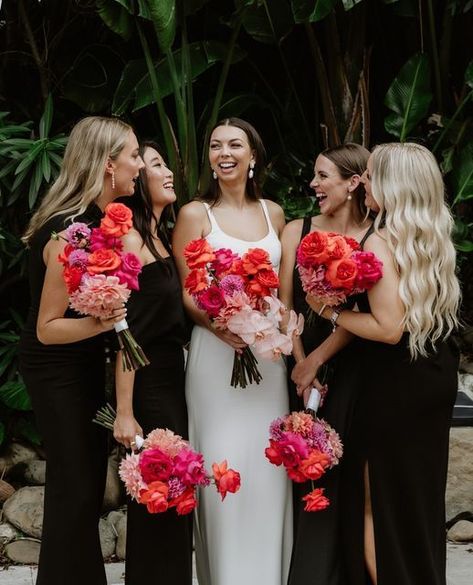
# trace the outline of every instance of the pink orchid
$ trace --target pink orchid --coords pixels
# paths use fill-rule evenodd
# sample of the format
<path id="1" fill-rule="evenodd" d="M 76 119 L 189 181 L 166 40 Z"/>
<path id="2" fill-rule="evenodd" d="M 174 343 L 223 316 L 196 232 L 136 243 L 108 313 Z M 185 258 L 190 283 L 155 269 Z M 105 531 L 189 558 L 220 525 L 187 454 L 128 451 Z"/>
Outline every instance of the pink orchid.
<path id="1" fill-rule="evenodd" d="M 240 336 L 248 345 L 253 345 L 257 339 L 261 339 L 270 334 L 274 331 L 274 324 L 265 316 L 258 311 L 253 310 L 246 308 L 230 317 L 227 324 L 228 329 L 233 333 Z"/>
<path id="2" fill-rule="evenodd" d="M 289 319 L 287 324 L 286 331 L 287 336 L 292 340 L 294 336 L 297 337 L 301 335 L 304 329 L 304 316 L 301 314 L 298 315 L 295 311 L 291 310 L 289 315 Z"/>

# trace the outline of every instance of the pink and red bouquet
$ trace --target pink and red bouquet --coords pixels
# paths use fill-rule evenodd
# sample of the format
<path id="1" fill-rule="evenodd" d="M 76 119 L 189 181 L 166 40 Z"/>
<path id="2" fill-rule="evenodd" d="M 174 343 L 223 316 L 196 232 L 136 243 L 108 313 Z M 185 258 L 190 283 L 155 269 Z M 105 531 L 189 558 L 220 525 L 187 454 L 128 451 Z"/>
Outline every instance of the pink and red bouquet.
<path id="1" fill-rule="evenodd" d="M 57 259 L 63 264 L 63 276 L 69 296 L 69 306 L 80 314 L 101 318 L 110 316 L 114 309 L 121 308 L 128 299 L 132 290 L 138 290 L 138 277 L 142 268 L 141 262 L 133 253 L 123 253 L 123 245 L 120 238 L 128 232 L 132 226 L 132 211 L 124 205 L 119 203 L 109 203 L 105 209 L 105 214 L 101 221 L 100 227 L 91 229 L 85 223 L 74 222 L 66 229 L 64 238 L 67 242 L 63 252 Z M 134 370 L 149 363 L 145 355 L 130 333 L 126 319 L 115 325 L 122 355 L 124 369 Z M 58 239 L 58 235 L 54 233 L 52 237 Z"/>
<path id="2" fill-rule="evenodd" d="M 265 451 L 267 459 L 276 466 L 284 465 L 289 479 L 300 484 L 309 480 L 313 482 L 318 479 L 330 468 L 337 465 L 343 453 L 343 447 L 339 435 L 328 423 L 305 412 L 293 412 L 285 416 L 275 419 L 270 426 L 270 435 L 269 446 Z M 329 505 L 329 501 L 323 493 L 323 488 L 315 488 L 307 495 L 303 497 L 306 511 L 316 511 L 324 509 Z"/>
<path id="3" fill-rule="evenodd" d="M 154 429 L 145 439 L 141 451 L 129 454 L 122 460 L 119 469 L 119 475 L 125 485 L 126 491 L 137 502 L 145 505 L 150 513 L 159 513 L 175 507 L 178 516 L 192 512 L 197 505 L 196 492 L 197 488 L 214 484 L 223 501 L 228 493 L 236 493 L 240 487 L 240 474 L 227 466 L 227 461 L 212 465 L 212 476 L 206 471 L 202 454 L 193 450 L 189 443 L 168 429 Z"/>
<path id="4" fill-rule="evenodd" d="M 279 287 L 279 279 L 265 250 L 258 248 L 250 249 L 241 257 L 228 249 L 213 249 L 204 238 L 189 242 L 184 251 L 186 263 L 190 270 L 185 283 L 185 288 L 193 298 L 197 306 L 207 314 L 215 329 L 228 330 L 241 337 L 248 346 L 240 353 L 236 352 L 231 380 L 231 385 L 245 387 L 248 382 L 260 383 L 261 376 L 257 368 L 257 361 L 250 348 L 251 345 L 258 356 L 275 360 L 279 359 L 282 354 L 291 354 L 293 336 L 301 334 L 303 326 L 303 318 L 292 311 L 287 315 L 288 321 L 285 335 L 280 330 L 280 323 L 287 311 L 284 306 L 272 292 Z"/>
<path id="5" fill-rule="evenodd" d="M 315 297 L 321 302 L 331 307 L 345 302 L 348 296 L 369 290 L 382 276 L 382 263 L 373 253 L 363 251 L 356 240 L 333 232 L 314 231 L 305 236 L 302 240 L 297 250 L 297 265 L 303 288 L 305 292 Z"/>

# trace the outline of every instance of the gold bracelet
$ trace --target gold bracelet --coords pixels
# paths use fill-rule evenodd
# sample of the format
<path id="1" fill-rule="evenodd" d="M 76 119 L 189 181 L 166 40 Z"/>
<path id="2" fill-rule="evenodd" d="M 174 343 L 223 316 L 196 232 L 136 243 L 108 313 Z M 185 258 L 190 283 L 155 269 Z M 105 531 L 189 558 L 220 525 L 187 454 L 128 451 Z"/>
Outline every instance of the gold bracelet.
<path id="1" fill-rule="evenodd" d="M 328 304 L 323 304 L 321 308 L 318 313 L 319 316 L 322 316 L 324 310 L 326 309 L 327 305 Z"/>

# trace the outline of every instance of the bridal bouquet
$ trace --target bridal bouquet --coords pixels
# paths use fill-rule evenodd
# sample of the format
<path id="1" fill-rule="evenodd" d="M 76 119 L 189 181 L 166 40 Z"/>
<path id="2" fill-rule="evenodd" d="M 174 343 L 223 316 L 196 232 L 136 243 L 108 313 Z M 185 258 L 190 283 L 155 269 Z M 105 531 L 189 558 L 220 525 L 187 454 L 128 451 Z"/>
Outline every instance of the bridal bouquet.
<path id="1" fill-rule="evenodd" d="M 382 264 L 373 253 L 361 250 L 358 242 L 351 238 L 332 232 L 326 232 L 314 231 L 305 236 L 301 241 L 297 251 L 297 265 L 302 284 L 303 290 L 313 296 L 326 305 L 335 306 L 345 302 L 348 296 L 369 290 L 382 276 Z"/>
<path id="2" fill-rule="evenodd" d="M 240 473 L 229 468 L 226 460 L 219 464 L 213 463 L 211 475 L 206 471 L 202 454 L 192 449 L 188 441 L 168 429 L 154 429 L 144 438 L 135 436 L 136 446 L 140 451 L 127 455 L 121 462 L 119 468 L 119 476 L 124 483 L 127 494 L 139 503 L 145 505 L 150 513 L 159 513 L 175 507 L 178 516 L 192 512 L 197 505 L 196 493 L 197 487 L 205 487 L 213 483 L 223 501 L 228 493 L 236 493 L 240 487 Z M 115 412 L 109 405 L 98 411 L 95 422 L 112 430 Z"/>
<path id="3" fill-rule="evenodd" d="M 206 312 L 214 328 L 222 330 L 227 329 L 242 338 L 248 345 L 241 353 L 235 352 L 231 382 L 232 386 L 245 388 L 248 383 L 259 383 L 262 378 L 257 367 L 257 361 L 250 347 L 254 348 L 256 354 L 264 358 L 276 360 L 283 354 L 289 355 L 291 351 L 293 335 L 300 335 L 303 327 L 303 318 L 291 311 L 288 317 L 286 335 L 280 332 L 280 323 L 287 310 L 271 291 L 279 287 L 279 278 L 274 270 L 267 252 L 259 248 L 250 249 L 241 257 L 228 249 L 213 249 L 204 238 L 189 242 L 184 251 L 186 263 L 190 270 L 184 286 L 199 308 Z"/>
<path id="4" fill-rule="evenodd" d="M 270 426 L 270 435 L 269 446 L 265 451 L 266 458 L 276 466 L 284 465 L 288 476 L 294 482 L 302 483 L 309 480 L 313 482 L 318 479 L 330 468 L 337 465 L 343 453 L 343 447 L 338 433 L 325 421 L 305 412 L 293 412 L 285 416 L 275 419 Z M 324 494 L 324 488 L 316 488 L 301 499 L 306 502 L 304 510 L 311 512 L 325 509 L 329 504 L 329 500 Z"/>
<path id="5" fill-rule="evenodd" d="M 63 265 L 63 276 L 69 296 L 69 306 L 80 314 L 98 318 L 110 316 L 113 310 L 122 307 L 129 297 L 132 290 L 138 290 L 138 276 L 142 268 L 140 260 L 133 253 L 123 253 L 123 245 L 120 238 L 127 233 L 132 226 L 132 212 L 124 204 L 110 202 L 107 206 L 99 228 L 90 229 L 85 223 L 74 222 L 65 231 L 65 239 L 67 243 L 62 254 L 58 258 Z M 129 330 L 126 319 L 114 325 L 122 352 L 123 369 L 134 370 L 149 363 L 142 349 L 136 342 Z M 53 232 L 52 237 L 58 239 L 58 235 Z"/>

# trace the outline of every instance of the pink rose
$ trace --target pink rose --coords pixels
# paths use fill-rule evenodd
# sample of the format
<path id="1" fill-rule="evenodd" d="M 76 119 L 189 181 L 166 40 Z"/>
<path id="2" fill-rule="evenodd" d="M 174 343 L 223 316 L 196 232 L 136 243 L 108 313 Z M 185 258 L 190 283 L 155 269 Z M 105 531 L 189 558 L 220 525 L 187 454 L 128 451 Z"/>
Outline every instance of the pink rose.
<path id="1" fill-rule="evenodd" d="M 364 290 L 369 290 L 382 276 L 382 262 L 376 258 L 376 256 L 371 252 L 359 251 L 361 252 L 355 252 L 352 256 L 356 263 L 358 268 L 358 273 L 356 283 L 357 288 Z"/>
<path id="2" fill-rule="evenodd" d="M 212 285 L 200 294 L 199 293 L 198 300 L 198 306 L 203 310 L 211 317 L 217 317 L 221 308 L 225 305 L 225 300 L 223 292 L 216 285 Z"/>
<path id="3" fill-rule="evenodd" d="M 90 240 L 90 250 L 94 252 L 99 249 L 104 248 L 108 248 L 113 249 L 116 251 L 120 251 L 123 249 L 123 245 L 122 241 L 118 238 L 113 236 L 105 235 L 100 228 L 93 228 L 91 233 Z"/>
<path id="4" fill-rule="evenodd" d="M 187 485 L 206 484 L 207 476 L 204 466 L 204 462 L 202 454 L 189 449 L 183 449 L 174 457 L 174 470 L 173 474 L 179 478 L 183 484 Z"/>
<path id="5" fill-rule="evenodd" d="M 139 465 L 143 480 L 148 484 L 157 481 L 167 481 L 169 478 L 173 470 L 173 464 L 171 458 L 165 453 L 158 448 L 154 448 L 141 452 Z"/>
<path id="6" fill-rule="evenodd" d="M 215 259 L 213 260 L 211 265 L 215 272 L 217 276 L 221 276 L 224 273 L 230 270 L 234 262 L 238 257 L 238 255 L 233 253 L 230 249 L 221 248 L 215 251 Z"/>
<path id="7" fill-rule="evenodd" d="M 113 274 L 119 278 L 120 283 L 125 284 L 131 289 L 135 290 L 139 290 L 138 276 L 141 272 L 142 268 L 141 262 L 135 254 L 131 253 L 122 254 L 122 263 L 119 270 Z"/>
<path id="8" fill-rule="evenodd" d="M 279 449 L 284 466 L 289 468 L 297 466 L 304 459 L 308 456 L 309 451 L 305 440 L 298 434 L 291 432 L 285 432 L 282 438 L 279 442 Z"/>

